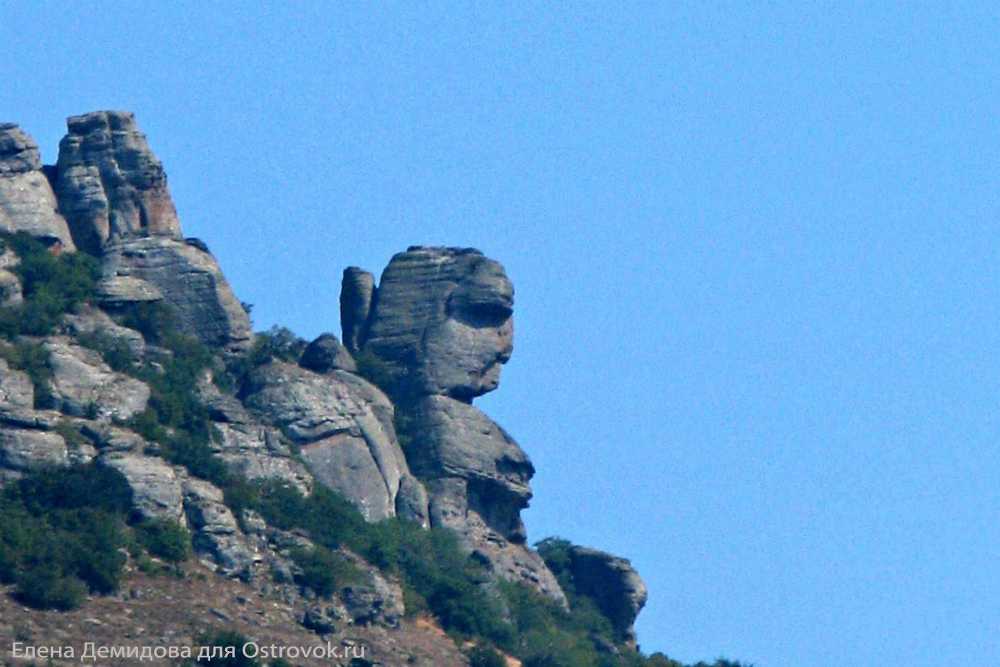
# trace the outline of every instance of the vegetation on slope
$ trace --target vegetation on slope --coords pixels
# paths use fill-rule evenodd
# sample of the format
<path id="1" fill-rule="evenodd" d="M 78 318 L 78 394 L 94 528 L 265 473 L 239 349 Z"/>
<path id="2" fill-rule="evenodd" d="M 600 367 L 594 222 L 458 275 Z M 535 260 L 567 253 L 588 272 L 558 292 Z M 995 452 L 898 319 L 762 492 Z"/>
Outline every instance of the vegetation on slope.
<path id="1" fill-rule="evenodd" d="M 160 304 L 138 304 L 120 313 L 119 320 L 163 351 L 142 362 L 121 342 L 99 333 L 80 337 L 79 342 L 99 351 L 110 368 L 138 377 L 150 386 L 151 396 L 147 410 L 127 424 L 158 447 L 161 456 L 218 485 L 238 517 L 243 509 L 254 509 L 276 528 L 307 530 L 317 547 L 292 553 L 301 571 L 296 581 L 326 597 L 359 576 L 356 568 L 336 551 L 346 547 L 401 582 L 408 614 L 432 613 L 451 635 L 474 642 L 469 657 L 475 667 L 495 667 L 503 663 L 499 650 L 520 658 L 526 667 L 685 667 L 661 654 L 646 657 L 617 644 L 611 625 L 588 597 L 577 595 L 557 564 L 563 542 L 543 542 L 540 547 L 569 595 L 568 612 L 524 585 L 495 582 L 481 564 L 463 552 L 454 533 L 443 529 L 425 530 L 396 518 L 369 525 L 352 505 L 321 485 L 309 498 L 275 481 L 251 483 L 231 473 L 212 452 L 213 426 L 194 389 L 203 370 L 212 367 L 219 388 L 235 393 L 253 369 L 274 359 L 295 362 L 305 344 L 283 327 L 258 335 L 252 349 L 242 357 L 228 360 L 226 366 L 197 340 L 179 333 L 171 309 Z M 16 584 L 16 594 L 25 604 L 64 610 L 78 605 L 87 592 L 106 593 L 117 590 L 126 560 L 122 547 L 143 567 L 151 555 L 176 564 L 190 555 L 190 534 L 179 525 L 161 521 L 136 522 L 131 515 L 131 492 L 121 475 L 108 468 L 90 465 L 36 472 L 6 486 L 0 494 L 0 581 Z M 35 384 L 36 408 L 49 407 L 48 382 L 52 374 L 43 347 L 18 337 L 52 334 L 63 315 L 93 296 L 100 269 L 96 261 L 84 253 L 53 256 L 43 244 L 23 234 L 0 236 L 22 259 L 15 270 L 23 283 L 24 303 L 0 310 L 0 336 L 15 342 L 0 344 L 0 355 L 14 367 L 24 370 Z M 382 385 L 387 375 L 374 359 L 358 358 L 362 373 Z M 408 445 L 407 424 L 398 424 L 404 448 Z M 720 660 L 713 667 L 740 667 L 739 663 Z M 80 436 L 73 428 L 67 428 L 68 437 Z"/>
<path id="2" fill-rule="evenodd" d="M 42 336 L 51 333 L 63 315 L 93 295 L 100 273 L 100 265 L 95 258 L 83 252 L 54 255 L 42 242 L 20 231 L 16 234 L 0 233 L 0 253 L 10 248 L 19 256 L 20 262 L 13 270 L 21 280 L 24 302 L 17 306 L 0 309 L 0 335 L 10 338 L 20 335 Z"/>
<path id="3" fill-rule="evenodd" d="M 132 504 L 131 491 L 121 474 L 110 468 L 90 464 L 64 468 L 56 468 L 37 471 L 5 486 L 0 494 L 0 582 L 16 585 L 15 594 L 24 604 L 41 608 L 70 609 L 79 605 L 88 592 L 104 594 L 118 590 L 126 560 L 123 548 L 136 557 L 143 556 L 143 548 L 163 559 L 176 562 L 187 558 L 190 538 L 185 529 L 166 521 L 129 523 Z"/>

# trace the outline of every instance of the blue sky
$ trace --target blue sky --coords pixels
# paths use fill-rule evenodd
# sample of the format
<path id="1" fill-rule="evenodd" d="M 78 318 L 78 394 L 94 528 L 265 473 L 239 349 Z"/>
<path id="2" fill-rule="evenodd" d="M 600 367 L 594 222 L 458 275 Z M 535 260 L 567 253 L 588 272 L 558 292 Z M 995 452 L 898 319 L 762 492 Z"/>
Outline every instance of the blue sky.
<path id="1" fill-rule="evenodd" d="M 691 661 L 723 654 L 765 667 L 903 664 L 917 666 L 1000 663 L 1000 263 L 997 170 L 1000 147 L 1000 16 L 990 3 L 744 3 L 400 4 L 268 3 L 84 3 L 0 2 L 0 119 L 21 122 L 53 162 L 67 115 L 103 108 L 132 109 L 167 168 L 185 232 L 207 241 L 261 329 L 280 322 L 306 337 L 338 328 L 339 278 L 347 264 L 380 271 L 392 254 L 411 244 L 473 245 L 504 263 L 517 288 L 515 352 L 497 392 L 477 402 L 517 437 L 539 468 L 527 522 L 532 540 L 555 534 L 630 557 L 649 583 L 651 598 L 637 626 L 644 649 Z"/>

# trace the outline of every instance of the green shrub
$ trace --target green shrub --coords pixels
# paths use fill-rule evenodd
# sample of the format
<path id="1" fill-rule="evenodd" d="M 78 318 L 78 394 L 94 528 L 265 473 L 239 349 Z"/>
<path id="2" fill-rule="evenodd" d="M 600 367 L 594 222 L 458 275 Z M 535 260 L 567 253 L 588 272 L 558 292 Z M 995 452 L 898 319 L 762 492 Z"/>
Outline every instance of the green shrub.
<path id="1" fill-rule="evenodd" d="M 177 563 L 187 560 L 191 554 L 191 536 L 188 530 L 176 522 L 165 519 L 150 519 L 135 526 L 138 540 L 151 554 L 171 563 Z"/>
<path id="2" fill-rule="evenodd" d="M 62 437 L 70 449 L 77 449 L 81 446 L 90 442 L 73 423 L 65 419 L 61 419 L 55 426 L 54 431 Z"/>
<path id="3" fill-rule="evenodd" d="M 201 402 L 195 390 L 201 374 L 216 362 L 211 351 L 196 338 L 179 333 L 173 309 L 161 303 L 144 303 L 128 307 L 120 317 L 124 324 L 140 331 L 148 342 L 164 347 L 168 353 L 156 364 L 148 363 L 139 367 L 135 362 L 127 363 L 123 353 L 120 359 L 124 371 L 142 380 L 150 387 L 151 393 L 147 409 L 132 419 L 129 426 L 145 438 L 160 445 L 160 454 L 170 462 L 185 466 L 193 475 L 212 481 L 221 486 L 229 481 L 229 474 L 223 462 L 214 455 L 211 444 L 214 433 L 207 409 Z M 121 350 L 111 349 L 111 354 L 119 354 Z"/>
<path id="4" fill-rule="evenodd" d="M 253 370 L 274 360 L 297 363 L 308 343 L 286 327 L 274 326 L 266 332 L 255 332 L 252 347 L 242 355 L 227 360 L 225 372 L 213 374 L 213 381 L 220 389 L 230 392 L 237 392 L 242 387 Z"/>
<path id="5" fill-rule="evenodd" d="M 479 643 L 472 650 L 469 654 L 470 663 L 469 667 L 506 667 L 506 662 L 500 654 L 488 645 Z"/>
<path id="6" fill-rule="evenodd" d="M 40 470 L 6 486 L 0 495 L 0 581 L 17 584 L 16 592 L 25 604 L 48 608 L 65 609 L 77 605 L 87 589 L 98 594 L 117 591 L 125 559 L 120 549 L 127 544 L 124 518 L 131 503 L 131 493 L 124 479 L 114 470 L 88 465 L 62 469 Z"/>
<path id="7" fill-rule="evenodd" d="M 63 314 L 72 310 L 75 306 L 92 297 L 101 274 L 100 265 L 95 258 L 82 252 L 55 255 L 40 241 L 23 232 L 15 234 L 0 234 L 0 239 L 5 247 L 11 247 L 20 258 L 20 262 L 14 269 L 21 281 L 24 298 L 24 302 L 18 306 L 0 309 L 0 334 L 10 338 L 19 335 L 48 335 L 59 323 Z"/>
<path id="8" fill-rule="evenodd" d="M 361 581 L 361 572 L 356 566 L 341 555 L 321 545 L 311 549 L 297 549 L 292 551 L 291 556 L 302 572 L 296 578 L 296 582 L 312 590 L 321 597 L 329 597 L 341 587 Z"/>
<path id="9" fill-rule="evenodd" d="M 499 600 L 487 592 L 483 585 L 489 578 L 482 566 L 462 552 L 453 532 L 442 529 L 424 530 L 411 522 L 393 519 L 374 524 L 367 523 L 353 505 L 320 484 L 309 497 L 304 497 L 290 486 L 273 481 L 252 484 L 240 483 L 226 487 L 226 500 L 238 515 L 244 509 L 252 509 L 260 513 L 271 525 L 281 529 L 305 529 L 317 544 L 328 549 L 344 546 L 361 555 L 370 563 L 403 579 L 408 612 L 425 609 L 435 615 L 447 630 L 459 634 L 484 637 L 501 644 L 511 642 L 511 628 L 504 622 Z M 321 575 L 311 576 L 309 586 L 324 594 L 330 588 Z"/>
<path id="10" fill-rule="evenodd" d="M 32 567 L 21 573 L 17 578 L 15 595 L 24 605 L 45 609 L 68 610 L 78 607 L 86 596 L 86 586 L 76 577 L 64 575 L 58 566 L 50 561 Z"/>
<path id="11" fill-rule="evenodd" d="M 178 328 L 178 319 L 175 311 L 169 305 L 159 301 L 139 302 L 128 304 L 121 312 L 119 318 L 121 324 L 129 328 L 139 331 L 147 342 L 157 345 L 164 345 L 171 336 L 176 335 Z"/>

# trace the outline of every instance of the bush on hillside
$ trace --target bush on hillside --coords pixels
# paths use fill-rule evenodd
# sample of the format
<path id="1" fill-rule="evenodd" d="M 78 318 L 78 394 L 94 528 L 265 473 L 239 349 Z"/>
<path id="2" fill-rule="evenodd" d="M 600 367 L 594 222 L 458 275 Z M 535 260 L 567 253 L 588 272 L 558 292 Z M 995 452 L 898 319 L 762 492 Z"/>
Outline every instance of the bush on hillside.
<path id="1" fill-rule="evenodd" d="M 6 250 L 9 246 L 21 259 L 14 271 L 21 280 L 24 302 L 16 307 L 0 308 L 0 335 L 11 338 L 21 335 L 41 336 L 50 334 L 59 323 L 63 315 L 93 296 L 101 273 L 100 265 L 95 258 L 82 252 L 53 254 L 45 244 L 25 233 L 21 232 L 15 234 L 5 233 L 0 234 L 0 242 Z"/>

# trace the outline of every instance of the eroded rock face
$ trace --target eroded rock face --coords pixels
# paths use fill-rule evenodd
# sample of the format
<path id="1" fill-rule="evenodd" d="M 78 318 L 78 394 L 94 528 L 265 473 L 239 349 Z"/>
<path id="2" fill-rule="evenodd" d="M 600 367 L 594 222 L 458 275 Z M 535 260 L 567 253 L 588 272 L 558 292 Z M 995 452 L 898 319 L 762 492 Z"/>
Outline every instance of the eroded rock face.
<path id="1" fill-rule="evenodd" d="M 358 267 L 348 267 L 343 274 L 340 301 L 340 310 L 343 340 L 346 347 L 352 354 L 356 354 L 361 348 L 367 335 L 368 323 L 375 290 L 375 280 L 372 274 Z"/>
<path id="2" fill-rule="evenodd" d="M 468 401 L 498 387 L 501 367 L 510 358 L 513 344 L 513 287 L 502 266 L 473 249 L 413 247 L 394 256 L 383 273 L 369 317 L 363 351 L 381 360 L 400 394 L 418 395 L 439 394 Z M 345 274 L 345 288 L 360 293 L 355 286 L 356 276 Z M 349 331 L 345 328 L 345 338 L 355 335 L 356 325 Z"/>
<path id="3" fill-rule="evenodd" d="M 0 467 L 18 471 L 26 471 L 47 466 L 60 466 L 69 464 L 69 453 L 63 438 L 55 433 L 25 428 L 16 428 L 0 427 Z"/>
<path id="4" fill-rule="evenodd" d="M 102 262 L 103 276 L 98 288 L 103 302 L 109 309 L 135 302 L 154 301 L 160 298 L 172 307 L 178 318 L 178 326 L 182 332 L 195 336 L 208 345 L 238 350 L 249 346 L 251 337 L 249 317 L 227 282 L 213 256 L 196 246 L 174 239 L 158 236 L 120 240 L 105 246 Z"/>
<path id="5" fill-rule="evenodd" d="M 194 531 L 193 543 L 195 550 L 211 559 L 219 573 L 229 576 L 238 576 L 245 579 L 251 578 L 253 565 L 261 559 L 240 530 L 233 514 L 225 504 L 222 491 L 207 481 L 189 477 L 182 482 L 184 498 L 184 508 L 190 528 Z"/>
<path id="6" fill-rule="evenodd" d="M 167 185 L 166 176 L 161 163 L 152 152 L 145 137 L 138 129 L 131 112 L 99 111 L 67 119 L 68 133 L 61 142 L 57 168 L 56 187 L 61 211 L 68 221 L 74 239 L 80 247 L 97 255 L 109 241 L 152 235 L 181 239 L 180 225 Z"/>
<path id="7" fill-rule="evenodd" d="M 23 289 L 20 279 L 15 270 L 20 261 L 19 257 L 9 248 L 4 248 L 0 255 L 0 306 L 5 307 L 15 306 L 23 303 Z"/>
<path id="8" fill-rule="evenodd" d="M 0 230 L 10 232 L 22 231 L 61 247 L 65 251 L 72 251 L 75 247 L 66 221 L 58 212 L 58 204 L 50 182 L 43 171 L 37 144 L 15 124 L 0 122 Z"/>
<path id="9" fill-rule="evenodd" d="M 315 478 L 357 505 L 365 518 L 371 521 L 394 516 L 401 479 L 410 474 L 406 460 L 398 445 L 392 423 L 393 406 L 383 393 L 360 378 L 340 370 L 321 375 L 284 362 L 273 362 L 254 371 L 251 375 L 244 402 L 256 414 L 265 421 L 278 427 L 299 446 L 301 455 Z"/>
<path id="10" fill-rule="evenodd" d="M 147 456 L 140 453 L 121 453 L 115 452 L 97 459 L 100 463 L 121 473 L 132 490 L 133 507 L 142 519 L 167 519 L 183 523 L 183 498 L 181 482 L 173 468 L 159 457 Z"/>
<path id="11" fill-rule="evenodd" d="M 636 617 L 647 601 L 647 590 L 644 582 L 628 560 L 591 548 L 572 545 L 569 550 L 571 576 L 577 592 L 592 598 L 601 610 L 611 621 L 617 633 L 628 643 L 635 647 L 636 637 L 633 627 Z"/>
<path id="12" fill-rule="evenodd" d="M 76 345 L 67 337 L 48 338 L 43 345 L 48 352 L 53 375 L 52 380 L 52 393 L 60 410 L 65 414 L 107 421 L 114 419 L 127 420 L 145 409 L 150 396 L 150 390 L 146 384 L 136 379 L 111 370 L 96 351 Z"/>
<path id="13" fill-rule="evenodd" d="M 34 394 L 33 384 L 28 375 L 22 371 L 11 368 L 6 360 L 0 358 L 0 406 L 11 409 L 20 410 L 29 410 L 33 408 Z"/>
<path id="14" fill-rule="evenodd" d="M 443 517 L 449 514 L 444 508 L 454 506 L 458 501 L 451 496 L 457 495 L 462 498 L 467 509 L 476 512 L 493 530 L 514 543 L 524 543 L 526 535 L 519 514 L 531 498 L 529 482 L 534 470 L 529 458 L 508 433 L 475 407 L 443 396 L 428 396 L 418 403 L 412 413 L 413 445 L 410 449 L 410 463 L 416 475 L 426 480 L 461 479 L 461 485 L 437 484 L 429 485 L 431 513 Z"/>
<path id="15" fill-rule="evenodd" d="M 100 309 L 84 304 L 78 308 L 77 312 L 64 314 L 64 320 L 68 333 L 78 337 L 95 337 L 103 342 L 121 346 L 125 349 L 137 360 L 142 359 L 145 353 L 146 345 L 141 333 L 133 329 L 117 324 L 113 319 Z"/>

